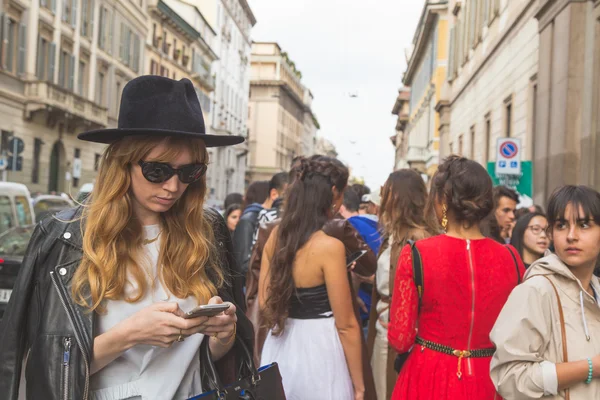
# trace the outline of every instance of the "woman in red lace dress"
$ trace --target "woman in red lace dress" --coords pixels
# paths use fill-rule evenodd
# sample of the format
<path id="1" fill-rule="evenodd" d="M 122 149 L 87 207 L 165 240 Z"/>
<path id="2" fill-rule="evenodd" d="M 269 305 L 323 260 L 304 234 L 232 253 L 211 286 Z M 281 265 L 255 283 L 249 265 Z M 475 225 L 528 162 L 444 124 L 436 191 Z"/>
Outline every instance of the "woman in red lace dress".
<path id="1" fill-rule="evenodd" d="M 413 348 L 400 373 L 392 396 L 393 400 L 407 399 L 414 400 L 438 399 L 465 400 L 492 400 L 497 396 L 490 377 L 490 361 L 494 350 L 489 335 L 499 313 L 512 290 L 522 278 L 524 267 L 515 250 L 484 237 L 479 228 L 479 222 L 493 210 L 492 183 L 486 171 L 478 163 L 453 155 L 440 166 L 432 181 L 430 200 L 446 234 L 419 241 L 416 246 L 421 255 L 423 271 L 423 292 L 420 307 L 418 294 L 413 278 L 412 260 L 410 246 L 406 246 L 401 253 L 395 279 L 388 335 L 389 342 L 401 355 Z"/>

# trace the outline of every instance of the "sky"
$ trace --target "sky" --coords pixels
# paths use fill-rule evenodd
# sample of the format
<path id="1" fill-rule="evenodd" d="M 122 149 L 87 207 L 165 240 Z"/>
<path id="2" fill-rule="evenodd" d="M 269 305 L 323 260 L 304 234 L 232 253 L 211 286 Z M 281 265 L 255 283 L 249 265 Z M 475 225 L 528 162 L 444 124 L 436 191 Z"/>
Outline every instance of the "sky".
<path id="1" fill-rule="evenodd" d="M 299 0 L 248 0 L 257 20 L 252 32 L 252 40 L 277 42 L 303 74 L 302 81 L 314 95 L 312 109 L 322 126 L 318 134 L 329 140 L 336 146 L 340 159 L 351 167 L 353 176 L 363 177 L 369 187 L 376 188 L 383 184 L 393 169 L 394 159 L 394 148 L 389 138 L 395 134 L 396 117 L 391 114 L 398 90 L 402 85 L 402 77 L 406 67 L 405 49 L 410 48 L 425 0 Z"/>

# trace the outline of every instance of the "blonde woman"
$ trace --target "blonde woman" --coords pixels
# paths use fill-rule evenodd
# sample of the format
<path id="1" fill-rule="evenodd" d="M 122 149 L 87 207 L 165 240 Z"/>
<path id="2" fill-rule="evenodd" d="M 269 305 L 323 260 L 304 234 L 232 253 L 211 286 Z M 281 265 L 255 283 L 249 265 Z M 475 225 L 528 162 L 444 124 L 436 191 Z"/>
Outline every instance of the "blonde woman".
<path id="1" fill-rule="evenodd" d="M 231 240 L 221 215 L 202 206 L 206 191 L 207 147 L 239 144 L 243 138 L 205 135 L 202 113 L 193 86 L 189 80 L 176 81 L 157 76 L 145 76 L 131 80 L 123 91 L 118 128 L 87 132 L 79 135 L 79 139 L 110 144 L 104 154 L 94 189 L 86 205 L 41 222 L 33 235 L 0 330 L 0 391 L 4 399 L 16 399 L 20 390 L 26 392 L 26 399 L 186 399 L 207 390 L 199 353 L 200 344 L 206 337 L 214 359 L 221 360 L 224 381 L 233 379 L 236 358 L 232 349 L 237 336 L 251 347 L 251 330 L 242 312 L 233 303 L 241 304 L 242 293 L 232 270 Z M 186 313 L 199 305 L 224 303 L 228 305 L 227 310 L 213 317 L 184 318 Z M 26 388 L 19 388 L 21 369 L 25 358 Z"/>
<path id="2" fill-rule="evenodd" d="M 390 399 L 398 376 L 394 368 L 394 362 L 397 354 L 388 344 L 387 336 L 390 317 L 389 311 L 396 268 L 401 250 L 409 240 L 419 240 L 437 234 L 439 229 L 432 212 L 430 216 L 426 213 L 427 191 L 425 184 L 420 174 L 413 170 L 403 169 L 390 174 L 382 189 L 381 204 L 379 211 L 379 221 L 382 227 L 384 236 L 383 244 L 380 250 L 373 294 L 373 302 L 375 306 L 371 311 L 369 322 L 368 344 L 371 364 L 376 385 L 377 397 L 380 400 Z"/>

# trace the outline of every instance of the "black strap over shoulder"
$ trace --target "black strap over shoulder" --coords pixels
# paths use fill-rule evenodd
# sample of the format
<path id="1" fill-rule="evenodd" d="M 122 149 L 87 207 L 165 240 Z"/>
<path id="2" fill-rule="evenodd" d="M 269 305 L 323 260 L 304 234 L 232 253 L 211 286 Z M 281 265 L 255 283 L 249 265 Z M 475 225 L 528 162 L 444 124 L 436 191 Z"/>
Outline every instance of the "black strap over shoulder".
<path id="1" fill-rule="evenodd" d="M 511 255 L 514 261 L 515 266 L 517 274 L 517 284 L 519 284 L 522 282 L 517 259 L 510 246 L 509 245 L 505 245 L 505 246 Z"/>
<path id="2" fill-rule="evenodd" d="M 423 268 L 421 256 L 419 251 L 414 240 L 408 240 L 408 244 L 411 246 L 412 258 L 413 277 L 418 294 L 419 304 L 419 311 L 421 306 L 424 287 Z"/>

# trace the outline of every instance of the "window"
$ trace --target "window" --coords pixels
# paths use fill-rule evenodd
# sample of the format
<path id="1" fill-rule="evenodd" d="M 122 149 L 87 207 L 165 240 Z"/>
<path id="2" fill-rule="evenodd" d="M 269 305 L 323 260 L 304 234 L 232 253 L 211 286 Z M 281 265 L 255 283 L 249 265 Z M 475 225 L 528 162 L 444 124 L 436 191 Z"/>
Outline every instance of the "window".
<path id="1" fill-rule="evenodd" d="M 63 0 L 63 8 L 62 21 L 69 23 L 74 28 L 76 23 L 77 7 L 77 0 Z"/>
<path id="2" fill-rule="evenodd" d="M 177 52 L 177 39 L 175 38 L 173 38 L 173 56 L 172 54 L 173 59 L 177 60 L 178 59 Z"/>
<path id="3" fill-rule="evenodd" d="M 101 159 L 101 154 L 95 153 L 94 164 L 94 170 L 96 173 L 99 169 L 99 167 Z"/>
<path id="4" fill-rule="evenodd" d="M 475 158 L 475 136 L 476 132 L 475 125 L 472 125 L 470 129 L 470 157 L 473 161 Z"/>
<path id="5" fill-rule="evenodd" d="M 68 54 L 64 51 L 62 51 L 60 55 L 59 64 L 59 74 L 58 85 L 62 87 L 65 87 L 65 81 L 66 83 L 65 76 L 65 72 Z"/>
<path id="6" fill-rule="evenodd" d="M 59 66 L 59 86 L 70 90 L 74 90 L 74 76 L 75 60 L 74 56 L 70 55 L 66 50 L 62 50 L 60 55 Z"/>
<path id="7" fill-rule="evenodd" d="M 104 100 L 105 80 L 105 76 L 103 72 L 99 72 L 98 75 L 96 93 L 96 98 L 95 100 L 98 105 L 103 106 L 104 106 Z"/>
<path id="8" fill-rule="evenodd" d="M 43 80 L 47 79 L 47 63 L 46 61 L 48 57 L 48 41 L 42 37 L 39 37 L 38 39 L 37 58 L 36 75 L 39 80 Z"/>
<path id="9" fill-rule="evenodd" d="M 22 196 L 15 196 L 15 205 L 17 217 L 20 226 L 30 225 L 33 223 L 31 209 L 29 201 L 26 197 Z"/>
<path id="10" fill-rule="evenodd" d="M 85 86 L 86 64 L 82 61 L 80 61 L 79 64 L 78 86 L 78 94 L 81 96 L 85 96 L 84 90 Z"/>
<path id="11" fill-rule="evenodd" d="M 485 117 L 485 160 L 486 164 L 490 159 L 491 129 L 491 116 L 489 112 Z"/>
<path id="12" fill-rule="evenodd" d="M 109 54 L 112 54 L 112 49 L 113 27 L 112 12 L 108 9 L 101 6 L 99 16 L 98 39 L 98 46 Z"/>
<path id="13" fill-rule="evenodd" d="M 115 100 L 116 109 L 118 109 L 120 104 L 121 92 L 121 83 L 119 82 L 117 82 L 116 87 L 116 102 Z"/>
<path id="14" fill-rule="evenodd" d="M 459 137 L 458 147 L 459 145 L 458 154 L 461 156 L 463 156 L 463 136 L 465 135 L 461 134 Z"/>
<path id="15" fill-rule="evenodd" d="M 34 141 L 33 158 L 32 179 L 32 183 L 39 183 L 39 168 L 41 149 L 43 143 L 41 139 L 35 137 Z"/>
<path id="16" fill-rule="evenodd" d="M 40 0 L 40 6 L 45 8 L 48 9 L 54 13 L 56 12 L 56 0 Z"/>
<path id="17" fill-rule="evenodd" d="M 91 38 L 92 34 L 93 19 L 94 17 L 93 12 L 94 14 L 94 0 L 81 0 L 81 8 L 82 6 L 81 15 L 81 24 L 80 29 L 81 35 L 86 37 Z"/>
<path id="18" fill-rule="evenodd" d="M 8 196 L 0 196 L 0 233 L 4 232 L 13 227 L 15 223 L 13 215 L 11 202 Z"/>
<path id="19" fill-rule="evenodd" d="M 151 60 L 150 65 L 150 74 L 152 75 L 156 75 L 157 73 L 157 63 L 153 60 Z"/>
<path id="20" fill-rule="evenodd" d="M 505 137 L 511 137 L 512 135 L 512 96 L 508 97 L 504 102 L 505 106 Z"/>
<path id="21" fill-rule="evenodd" d="M 79 148 L 75 148 L 74 151 L 73 175 L 73 187 L 77 187 L 79 186 L 79 182 L 80 176 L 76 177 L 75 174 L 75 163 L 78 162 L 79 164 L 79 175 L 81 172 L 81 160 L 80 162 L 81 155 L 81 151 Z"/>

